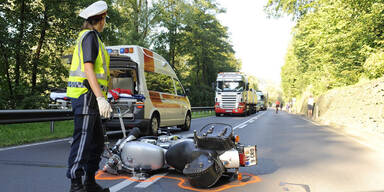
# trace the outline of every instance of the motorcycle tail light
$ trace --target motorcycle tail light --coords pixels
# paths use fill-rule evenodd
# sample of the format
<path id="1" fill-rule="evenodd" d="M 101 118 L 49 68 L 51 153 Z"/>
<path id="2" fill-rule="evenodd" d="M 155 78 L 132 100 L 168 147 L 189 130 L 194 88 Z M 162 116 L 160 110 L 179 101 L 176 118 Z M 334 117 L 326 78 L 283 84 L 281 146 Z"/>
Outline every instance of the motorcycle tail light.
<path id="1" fill-rule="evenodd" d="M 245 166 L 246 158 L 244 154 L 245 153 L 239 153 L 239 157 L 240 163 L 241 166 Z"/>
<path id="2" fill-rule="evenodd" d="M 239 135 L 236 135 L 235 138 L 235 143 L 239 143 L 240 139 Z"/>

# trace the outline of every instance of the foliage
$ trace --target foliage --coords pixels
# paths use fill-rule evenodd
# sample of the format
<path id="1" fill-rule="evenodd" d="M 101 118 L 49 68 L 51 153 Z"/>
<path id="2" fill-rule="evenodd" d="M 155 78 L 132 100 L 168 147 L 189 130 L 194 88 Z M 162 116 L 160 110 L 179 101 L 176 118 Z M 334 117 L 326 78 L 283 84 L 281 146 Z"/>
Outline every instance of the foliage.
<path id="1" fill-rule="evenodd" d="M 366 72 L 366 76 L 368 76 L 368 78 L 380 78 L 384 73 L 384 52 L 380 50 L 377 53 L 371 54 L 372 55 L 368 58 L 367 59 L 363 65 L 364 69 Z"/>
<path id="2" fill-rule="evenodd" d="M 160 1 L 155 5 L 159 11 L 159 29 L 163 32 L 158 34 L 154 40 L 155 50 L 165 57 L 181 79 L 184 86 L 191 90 L 191 94 L 190 99 L 193 106 L 212 106 L 214 103 L 214 83 L 218 72 L 229 71 L 238 71 L 241 66 L 240 62 L 234 57 L 234 52 L 231 45 L 228 41 L 227 29 L 219 23 L 215 16 L 218 13 L 224 12 L 211 0 L 198 0 L 190 2 L 186 1 L 167 0 L 165 1 Z"/>
<path id="3" fill-rule="evenodd" d="M 185 87 L 191 90 L 191 101 L 193 106 L 206 105 L 213 105 L 213 84 L 218 72 L 225 71 L 238 71 L 241 66 L 240 61 L 235 58 L 233 49 L 228 39 L 227 29 L 219 23 L 215 14 L 223 12 L 214 0 L 197 0 L 193 1 L 181 0 L 156 0 L 152 1 L 144 0 L 106 0 L 109 7 L 108 14 L 110 18 L 102 35 L 105 45 L 134 44 L 151 48 L 165 57 L 174 68 Z M 14 109 L 43 108 L 47 107 L 49 100 L 49 90 L 56 88 L 65 88 L 69 65 L 62 61 L 62 56 L 71 53 L 83 20 L 77 15 L 81 9 L 94 2 L 94 0 L 75 1 L 27 0 L 7 0 L 0 3 L 0 109 Z"/>
<path id="4" fill-rule="evenodd" d="M 248 78 L 249 88 L 251 88 L 255 90 L 258 90 L 258 80 L 255 76 L 249 75 L 248 74 Z"/>
<path id="5" fill-rule="evenodd" d="M 282 68 L 281 74 L 283 91 L 287 98 L 295 97 L 300 95 L 308 88 L 311 93 L 317 95 L 333 88 L 354 84 L 358 82 L 363 76 L 367 76 L 371 78 L 376 78 L 384 75 L 383 65 L 380 61 L 383 45 L 384 1 L 368 0 L 363 1 L 353 0 L 323 0 L 313 1 L 271 0 L 269 4 L 271 9 L 275 6 L 281 7 L 274 13 L 284 14 L 283 13 L 293 16 L 297 22 L 293 32 L 293 38 L 286 55 L 285 64 Z M 304 3 L 303 7 L 309 11 L 300 12 L 301 6 L 295 7 L 299 9 L 291 9 L 287 4 L 296 2 L 297 4 Z M 300 17 L 296 17 L 299 13 Z"/>
<path id="6" fill-rule="evenodd" d="M 266 6 L 265 7 L 265 11 L 271 16 L 279 17 L 283 14 L 285 14 L 293 16 L 293 19 L 300 19 L 302 16 L 315 9 L 317 4 L 318 0 L 268 0 L 268 2 Z"/>

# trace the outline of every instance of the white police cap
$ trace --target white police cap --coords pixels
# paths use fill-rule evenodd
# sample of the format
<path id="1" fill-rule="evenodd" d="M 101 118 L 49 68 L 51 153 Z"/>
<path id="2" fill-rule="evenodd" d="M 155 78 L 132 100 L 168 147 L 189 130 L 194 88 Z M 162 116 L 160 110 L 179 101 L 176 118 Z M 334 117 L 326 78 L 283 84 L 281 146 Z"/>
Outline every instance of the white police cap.
<path id="1" fill-rule="evenodd" d="M 89 19 L 87 18 L 94 16 L 99 15 L 107 11 L 108 6 L 107 6 L 106 2 L 102 1 L 97 1 L 81 11 L 79 15 L 81 17 L 85 19 Z"/>

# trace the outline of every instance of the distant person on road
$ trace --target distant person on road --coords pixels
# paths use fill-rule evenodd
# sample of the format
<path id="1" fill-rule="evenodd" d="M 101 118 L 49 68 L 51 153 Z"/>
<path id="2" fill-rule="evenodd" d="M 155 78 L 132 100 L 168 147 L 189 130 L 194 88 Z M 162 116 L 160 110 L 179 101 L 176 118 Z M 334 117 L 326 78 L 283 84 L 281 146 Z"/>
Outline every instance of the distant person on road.
<path id="1" fill-rule="evenodd" d="M 280 102 L 277 100 L 275 104 L 276 110 L 276 115 L 278 113 L 279 105 L 280 107 Z"/>
<path id="2" fill-rule="evenodd" d="M 103 1 L 97 1 L 80 12 L 79 16 L 85 19 L 82 30 L 79 34 L 73 54 L 67 88 L 67 95 L 72 99 L 72 109 L 74 113 L 74 127 L 73 140 L 68 161 L 68 168 L 66 176 L 71 180 L 70 192 L 109 192 L 108 188 L 104 189 L 95 182 L 95 174 L 98 170 L 101 159 L 101 155 L 104 150 L 104 136 L 101 124 L 101 117 L 109 118 L 112 109 L 106 98 L 107 98 L 108 82 L 110 78 L 109 67 L 109 56 L 101 39 L 100 32 L 102 32 L 106 24 L 107 8 L 107 4 Z M 85 174 L 84 185 L 81 177 Z"/>
<path id="3" fill-rule="evenodd" d="M 314 99 L 311 94 L 308 99 L 308 113 L 307 114 L 309 118 L 311 118 L 313 114 Z"/>
<path id="4" fill-rule="evenodd" d="M 278 106 L 280 107 L 280 110 L 281 112 L 284 104 L 282 103 Z"/>

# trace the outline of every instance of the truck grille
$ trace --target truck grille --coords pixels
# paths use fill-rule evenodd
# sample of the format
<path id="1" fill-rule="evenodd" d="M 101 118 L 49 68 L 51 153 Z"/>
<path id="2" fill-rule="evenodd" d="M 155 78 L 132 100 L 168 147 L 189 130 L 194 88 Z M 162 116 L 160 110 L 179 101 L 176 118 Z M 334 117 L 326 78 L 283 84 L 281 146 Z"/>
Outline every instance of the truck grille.
<path id="1" fill-rule="evenodd" d="M 222 108 L 225 109 L 235 109 L 236 107 L 236 95 L 222 95 Z"/>

